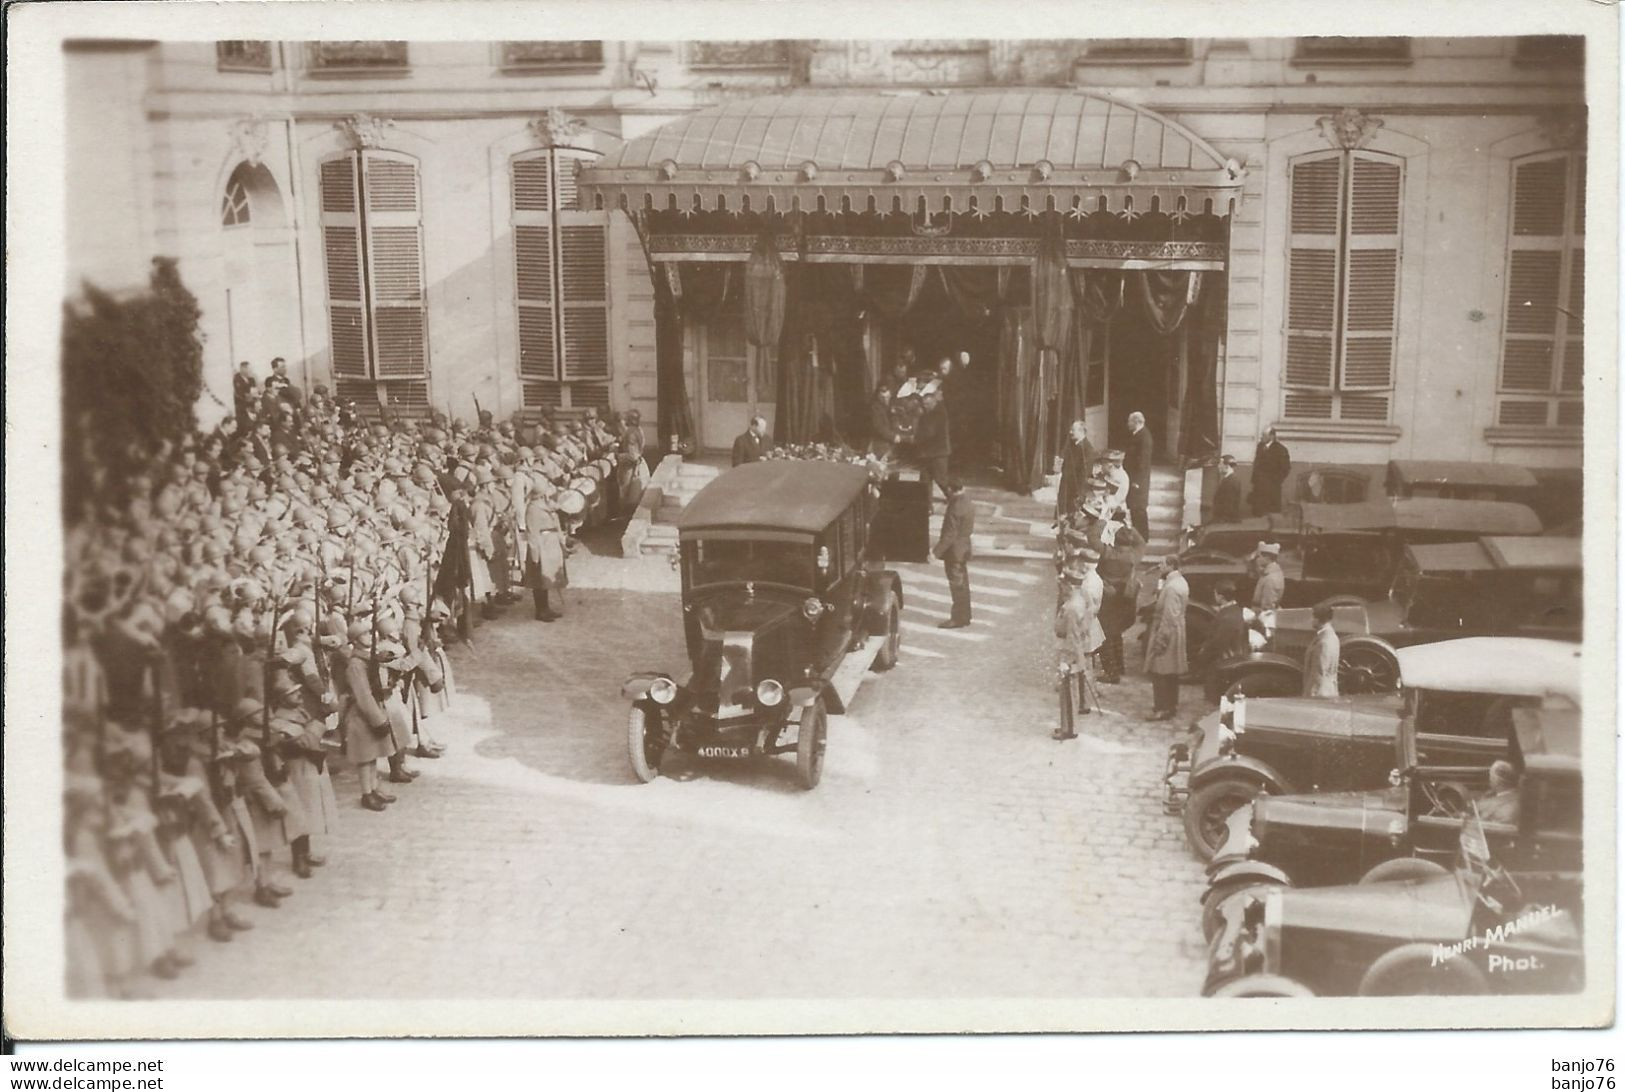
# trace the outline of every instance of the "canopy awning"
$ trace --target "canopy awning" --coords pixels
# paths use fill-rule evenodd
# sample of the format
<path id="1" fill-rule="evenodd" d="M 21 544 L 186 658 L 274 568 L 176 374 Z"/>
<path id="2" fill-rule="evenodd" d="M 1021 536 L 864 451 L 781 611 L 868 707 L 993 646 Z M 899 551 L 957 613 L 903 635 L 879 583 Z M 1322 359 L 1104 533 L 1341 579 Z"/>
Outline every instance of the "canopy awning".
<path id="1" fill-rule="evenodd" d="M 581 169 L 577 179 L 580 207 L 689 211 L 972 214 L 1061 212 L 1080 217 L 1095 213 L 1228 216 L 1245 171 L 1184 126 L 1143 108 L 1095 94 L 1062 90 L 997 90 L 941 93 L 804 91 L 730 100 L 664 125 Z"/>

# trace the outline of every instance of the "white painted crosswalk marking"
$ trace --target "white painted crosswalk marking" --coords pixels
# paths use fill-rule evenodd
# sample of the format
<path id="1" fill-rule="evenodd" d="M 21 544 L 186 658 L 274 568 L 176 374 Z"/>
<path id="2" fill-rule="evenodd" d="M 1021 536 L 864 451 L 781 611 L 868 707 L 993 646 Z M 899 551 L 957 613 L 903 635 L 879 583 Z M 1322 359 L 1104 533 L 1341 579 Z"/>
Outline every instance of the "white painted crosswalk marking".
<path id="1" fill-rule="evenodd" d="M 947 620 L 951 617 L 949 611 L 930 608 L 912 603 L 905 607 L 906 611 L 941 620 Z M 973 617 L 972 625 L 981 626 L 992 626 L 992 622 L 986 619 Z M 973 615 L 979 610 L 983 609 L 973 603 Z"/>
<path id="2" fill-rule="evenodd" d="M 1034 585 L 1040 582 L 1041 578 L 1022 569 L 1001 567 L 997 568 L 976 566 L 972 565 L 968 570 L 973 577 L 988 579 L 1002 580 L 1025 585 Z"/>
<path id="3" fill-rule="evenodd" d="M 900 655 L 941 659 L 948 657 L 946 653 L 932 649 L 915 646 L 906 643 L 900 646 Z"/>
<path id="4" fill-rule="evenodd" d="M 935 634 L 959 640 L 978 641 L 986 640 L 991 634 L 985 632 L 971 632 L 964 629 L 941 629 L 936 626 L 903 619 L 899 623 L 900 628 L 920 633 Z"/>

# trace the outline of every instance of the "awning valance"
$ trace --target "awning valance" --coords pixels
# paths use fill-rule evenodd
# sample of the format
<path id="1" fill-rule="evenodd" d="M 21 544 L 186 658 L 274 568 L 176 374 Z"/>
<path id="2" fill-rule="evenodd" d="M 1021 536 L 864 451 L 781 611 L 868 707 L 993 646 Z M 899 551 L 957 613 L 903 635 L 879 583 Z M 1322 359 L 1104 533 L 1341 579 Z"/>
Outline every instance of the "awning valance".
<path id="1" fill-rule="evenodd" d="M 864 93 L 806 91 L 725 101 L 637 137 L 578 173 L 580 207 L 667 210 L 862 213 L 1112 212 L 1227 215 L 1241 186 L 1244 170 L 1182 125 L 1137 106 L 1085 92 L 1054 90 L 1001 90 L 941 93 Z"/>

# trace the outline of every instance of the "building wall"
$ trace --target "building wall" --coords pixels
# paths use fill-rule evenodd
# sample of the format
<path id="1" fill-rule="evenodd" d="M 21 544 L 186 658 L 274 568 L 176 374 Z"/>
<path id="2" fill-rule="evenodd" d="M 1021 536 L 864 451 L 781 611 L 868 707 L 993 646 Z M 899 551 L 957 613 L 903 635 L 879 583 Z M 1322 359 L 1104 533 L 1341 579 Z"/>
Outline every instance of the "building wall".
<path id="1" fill-rule="evenodd" d="M 349 146 L 338 122 L 359 114 L 384 119 L 382 146 L 417 157 L 421 174 L 432 404 L 468 416 L 479 405 L 505 415 L 520 405 L 507 159 L 540 141 L 531 124 L 556 107 L 585 123 L 580 142 L 602 150 L 718 100 L 794 86 L 873 88 L 1074 85 L 1125 99 L 1180 121 L 1248 168 L 1231 235 L 1230 322 L 1221 363 L 1224 450 L 1246 461 L 1260 429 L 1281 417 L 1287 165 L 1293 155 L 1330 146 L 1318 121 L 1348 107 L 1381 121 L 1367 146 L 1406 158 L 1405 233 L 1395 399 L 1391 421 L 1382 428 L 1294 424 L 1283 431 L 1304 461 L 1371 464 L 1397 457 L 1495 459 L 1537 466 L 1578 464 L 1579 435 L 1553 432 L 1522 443 L 1491 442 L 1504 295 L 1509 159 L 1545 146 L 1551 112 L 1583 103 L 1579 71 L 1518 61 L 1513 38 L 1412 39 L 1408 61 L 1357 64 L 1304 63 L 1293 39 L 1196 39 L 1180 54 L 1153 61 L 1075 41 L 829 40 L 776 44 L 604 42 L 602 61 L 517 70 L 504 66 L 501 42 L 410 43 L 408 68 L 394 73 L 330 74 L 311 70 L 306 43 L 273 43 L 271 72 L 222 71 L 212 42 L 69 48 L 69 292 L 82 276 L 119 289 L 143 284 L 152 254 L 172 254 L 205 309 L 207 419 L 224 411 L 234 357 L 264 364 L 281 354 L 307 383 L 330 379 L 331 367 L 316 179 L 320 158 Z M 626 216 L 608 213 L 612 405 L 655 413 L 653 293 L 641 247 Z M 250 254 L 220 226 L 221 201 L 227 181 L 243 162 L 260 162 L 283 205 L 280 225 L 257 233 Z"/>

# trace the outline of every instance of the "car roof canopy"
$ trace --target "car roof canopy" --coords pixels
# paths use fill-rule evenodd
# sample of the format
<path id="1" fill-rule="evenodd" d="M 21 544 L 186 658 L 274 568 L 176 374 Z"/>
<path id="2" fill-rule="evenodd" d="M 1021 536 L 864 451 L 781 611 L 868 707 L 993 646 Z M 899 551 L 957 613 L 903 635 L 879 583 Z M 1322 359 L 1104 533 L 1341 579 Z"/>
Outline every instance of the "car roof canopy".
<path id="1" fill-rule="evenodd" d="M 826 529 L 868 484 L 868 471 L 860 466 L 823 460 L 771 459 L 747 464 L 726 471 L 703 488 L 684 509 L 678 520 L 679 533 L 685 537 L 719 529 L 763 529 L 816 534 Z"/>
<path id="2" fill-rule="evenodd" d="M 1420 485 L 1457 485 L 1467 487 L 1519 488 L 1535 488 L 1539 482 L 1527 468 L 1507 464 L 1441 460 L 1393 460 L 1388 463 L 1387 473 L 1390 484 L 1415 486 Z"/>
<path id="3" fill-rule="evenodd" d="M 1543 530 L 1539 518 L 1528 506 L 1512 502 L 1423 497 L 1419 498 L 1393 498 L 1344 504 L 1302 504 L 1302 521 L 1305 526 L 1324 531 L 1397 529 L 1403 531 L 1456 532 L 1473 535 L 1538 535 Z"/>
<path id="4" fill-rule="evenodd" d="M 1412 646 L 1396 650 L 1403 686 L 1454 692 L 1532 696 L 1559 695 L 1578 701 L 1580 685 L 1580 647 L 1572 643 L 1523 637 L 1470 637 Z"/>
<path id="5" fill-rule="evenodd" d="M 1509 569 L 1559 569 L 1579 571 L 1582 565 L 1580 539 L 1575 537 L 1537 536 L 1490 536 L 1480 540 L 1484 549 L 1496 562 L 1499 567 Z"/>

